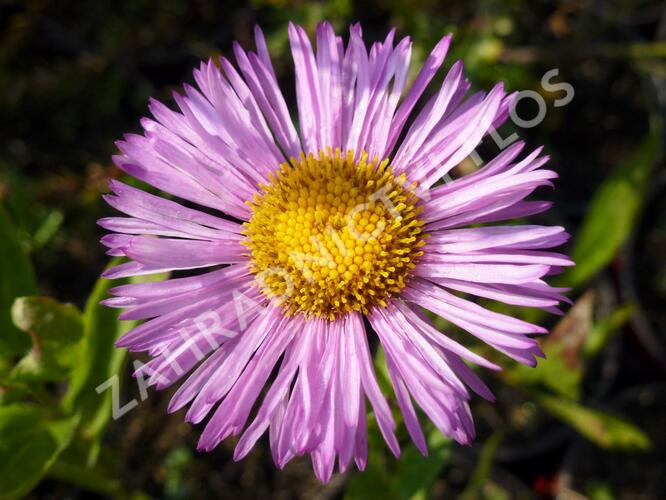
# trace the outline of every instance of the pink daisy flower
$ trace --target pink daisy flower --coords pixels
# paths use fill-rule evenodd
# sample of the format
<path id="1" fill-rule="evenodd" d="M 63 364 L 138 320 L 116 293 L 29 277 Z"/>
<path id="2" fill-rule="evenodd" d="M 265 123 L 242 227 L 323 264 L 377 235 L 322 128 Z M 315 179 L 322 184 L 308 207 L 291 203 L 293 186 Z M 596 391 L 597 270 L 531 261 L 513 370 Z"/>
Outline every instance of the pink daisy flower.
<path id="1" fill-rule="evenodd" d="M 550 185 L 556 173 L 541 168 L 549 159 L 538 149 L 519 159 L 524 143 L 511 145 L 474 173 L 437 186 L 436 182 L 471 153 L 490 129 L 504 123 L 514 98 L 499 84 L 489 91 L 470 94 L 460 60 L 448 69 L 437 92 L 415 112 L 415 106 L 444 61 L 452 36 L 445 36 L 433 49 L 409 89 L 405 89 L 412 45 L 408 37 L 394 44 L 394 31 L 367 50 L 358 24 L 351 27 L 347 44 L 324 22 L 316 30 L 316 52 L 302 27 L 288 26 L 295 69 L 298 125 L 294 122 L 278 84 L 262 32 L 256 28 L 256 53 L 234 46 L 237 68 L 225 58 L 201 64 L 194 74 L 198 89 L 185 84 L 184 95 L 174 94 L 178 112 L 154 100 L 148 105 L 154 118 L 143 118 L 144 135 L 126 135 L 114 160 L 123 171 L 187 203 L 172 201 L 113 180 L 107 202 L 126 216 L 99 220 L 112 233 L 101 239 L 111 255 L 128 257 L 129 261 L 104 272 L 109 279 L 169 271 L 206 269 L 194 275 L 116 287 L 106 305 L 124 308 L 123 319 L 147 320 L 119 339 L 117 346 L 150 353 L 152 359 L 144 368 L 159 390 L 185 378 L 169 404 L 169 412 L 188 406 L 187 420 L 196 424 L 208 418 L 198 446 L 209 451 L 229 436 L 240 436 L 234 458 L 242 459 L 267 430 L 275 463 L 281 468 L 295 456 L 310 454 L 316 477 L 327 482 L 337 461 L 341 472 L 353 461 L 363 470 L 367 459 L 366 411 L 368 403 L 390 451 L 399 456 L 393 413 L 376 380 L 370 347 L 377 339 L 385 354 L 395 398 L 410 437 L 422 453 L 428 453 L 416 410 L 417 405 L 442 433 L 466 445 L 476 434 L 469 405 L 470 390 L 491 401 L 493 395 L 466 362 L 496 370 L 500 368 L 436 329 L 424 311 L 435 313 L 513 359 L 532 366 L 542 354 L 532 334 L 547 333 L 542 327 L 487 309 L 461 296 L 473 295 L 510 304 L 556 311 L 562 290 L 549 287 L 543 277 L 573 263 L 564 255 L 545 250 L 567 241 L 564 228 L 532 225 L 483 225 L 544 212 L 550 203 L 524 199 L 540 186 Z"/>

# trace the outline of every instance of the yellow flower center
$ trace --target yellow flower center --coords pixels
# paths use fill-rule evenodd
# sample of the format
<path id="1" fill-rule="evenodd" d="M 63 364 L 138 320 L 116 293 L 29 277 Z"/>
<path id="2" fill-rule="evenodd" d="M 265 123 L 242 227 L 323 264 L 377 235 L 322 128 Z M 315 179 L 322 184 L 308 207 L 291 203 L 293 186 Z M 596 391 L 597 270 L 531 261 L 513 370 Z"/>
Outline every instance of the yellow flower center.
<path id="1" fill-rule="evenodd" d="M 337 151 L 333 154 L 304 157 L 283 164 L 250 203 L 253 215 L 244 227 L 245 245 L 250 249 L 251 267 L 264 294 L 280 303 L 289 314 L 299 313 L 332 319 L 351 311 L 367 311 L 371 305 L 386 306 L 388 298 L 404 287 L 416 259 L 423 253 L 419 248 L 424 244 L 423 223 L 418 217 L 422 209 L 411 185 L 406 187 L 404 174 L 399 176 L 393 174 L 387 160 L 369 162 L 365 153 L 360 161 L 354 161 L 353 151 L 344 156 Z"/>

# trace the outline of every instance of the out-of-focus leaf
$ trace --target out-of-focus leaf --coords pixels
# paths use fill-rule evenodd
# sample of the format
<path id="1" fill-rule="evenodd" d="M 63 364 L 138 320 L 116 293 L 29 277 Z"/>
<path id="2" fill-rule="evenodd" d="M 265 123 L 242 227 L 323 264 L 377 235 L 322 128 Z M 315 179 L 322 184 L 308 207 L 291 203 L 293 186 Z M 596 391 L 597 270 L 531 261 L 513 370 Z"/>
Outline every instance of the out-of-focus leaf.
<path id="1" fill-rule="evenodd" d="M 426 438 L 430 453 L 425 457 L 410 443 L 403 451 L 399 460 L 385 460 L 386 447 L 378 428 L 370 421 L 368 427 L 368 439 L 370 451 L 367 465 L 364 472 L 355 476 L 350 482 L 345 494 L 345 499 L 413 499 L 422 497 L 446 463 L 450 454 L 451 442 L 436 429 L 427 433 Z M 393 390 L 383 349 L 379 349 L 374 358 L 375 369 L 378 382 L 383 392 L 389 393 Z M 398 427 L 402 424 L 402 415 L 398 413 L 395 417 Z"/>
<path id="2" fill-rule="evenodd" d="M 24 440 L 36 428 L 43 416 L 39 409 L 33 405 L 21 403 L 16 403 L 0 406 L 0 457 L 6 458 L 9 451 L 15 443 Z"/>
<path id="3" fill-rule="evenodd" d="M 119 311 L 100 305 L 100 301 L 108 297 L 108 290 L 113 287 L 131 282 L 163 279 L 166 275 L 160 274 L 147 277 L 111 281 L 100 277 L 86 303 L 83 315 L 84 333 L 80 347 L 79 358 L 72 376 L 68 390 L 63 401 L 63 407 L 66 412 L 81 413 L 80 434 L 91 443 L 91 454 L 89 458 L 89 465 L 94 465 L 99 449 L 99 440 L 112 415 L 112 393 L 108 390 L 99 395 L 95 389 L 114 375 L 120 375 L 127 353 L 125 349 L 115 349 L 116 340 L 135 325 L 135 321 L 119 321 Z M 118 265 L 122 260 L 114 258 L 109 266 Z"/>
<path id="4" fill-rule="evenodd" d="M 511 500 L 516 498 L 515 494 L 509 491 L 502 486 L 498 483 L 494 481 L 489 481 L 483 485 L 482 492 L 482 498 L 485 500 Z M 531 498 L 523 495 L 516 497 L 519 498 Z"/>
<path id="5" fill-rule="evenodd" d="M 78 341 L 82 335 L 82 323 L 80 311 L 72 304 L 63 304 L 52 298 L 46 297 L 33 296 L 31 297 L 20 297 L 15 300 L 11 308 L 11 315 L 15 326 L 24 332 L 28 332 L 36 337 L 38 341 L 55 341 L 65 343 L 72 343 Z"/>
<path id="6" fill-rule="evenodd" d="M 512 383 L 524 386 L 544 385 L 557 393 L 570 399 L 577 400 L 580 395 L 580 387 L 584 370 L 583 346 L 592 327 L 593 311 L 595 299 L 593 291 L 588 291 L 580 297 L 576 303 L 558 323 L 547 337 L 541 342 L 541 346 L 546 356 L 546 361 L 538 364 L 535 368 L 515 363 L 502 375 Z"/>
<path id="7" fill-rule="evenodd" d="M 620 451 L 647 451 L 651 446 L 649 438 L 638 428 L 629 422 L 601 411 L 588 408 L 570 400 L 556 396 L 540 393 L 534 393 L 535 400 L 556 417 L 575 428 L 582 435 L 602 448 Z"/>
<path id="8" fill-rule="evenodd" d="M 59 381 L 65 379 L 71 371 L 73 359 L 71 348 L 58 343 L 46 342 L 41 345 L 39 350 L 33 349 L 20 360 L 11 371 L 9 377 L 10 381 L 19 382 L 32 383 L 50 381 Z"/>
<path id="9" fill-rule="evenodd" d="M 601 320 L 594 325 L 589 333 L 584 346 L 583 354 L 587 357 L 592 357 L 598 354 L 608 342 L 613 333 L 620 329 L 631 317 L 634 312 L 635 308 L 633 304 L 624 304 L 616 309 L 606 317 Z"/>
<path id="10" fill-rule="evenodd" d="M 376 453 L 370 453 L 366 467 L 364 471 L 353 476 L 349 482 L 346 489 L 344 499 L 349 500 L 400 500 L 400 496 L 391 487 L 391 478 L 388 471 Z"/>
<path id="11" fill-rule="evenodd" d="M 378 349 L 374 357 L 373 362 L 375 368 L 375 372 L 378 384 L 380 388 L 385 394 L 389 393 L 393 390 L 392 387 L 384 350 L 382 349 Z"/>
<path id="12" fill-rule="evenodd" d="M 554 392 L 569 399 L 578 400 L 580 396 L 581 385 L 586 361 L 600 352 L 607 343 L 611 335 L 629 319 L 633 311 L 632 305 L 623 305 L 598 322 L 593 324 L 594 294 L 591 290 L 581 296 L 563 319 L 559 321 L 550 334 L 540 344 L 546 356 L 546 361 L 540 363 L 534 368 L 517 363 L 511 366 L 502 374 L 503 378 L 511 383 L 525 387 L 545 386 Z"/>
<path id="13" fill-rule="evenodd" d="M 593 480 L 590 485 L 589 483 L 585 489 L 586 497 L 591 500 L 613 500 L 618 497 L 614 492 L 611 484 L 607 482 L 597 480 Z"/>
<path id="14" fill-rule="evenodd" d="M 29 392 L 29 388 L 25 383 L 11 381 L 6 378 L 0 382 L 0 406 L 9 405 L 13 403 L 22 401 Z"/>
<path id="15" fill-rule="evenodd" d="M 80 358 L 76 369 L 73 373 L 68 390 L 63 401 L 63 405 L 66 411 L 81 413 L 81 432 L 84 438 L 93 442 L 111 416 L 111 391 L 98 395 L 95 388 L 120 371 L 126 356 L 126 351 L 113 348 L 115 341 L 126 331 L 133 326 L 133 322 L 122 322 L 118 320 L 119 312 L 99 304 L 99 302 L 108 296 L 108 290 L 115 285 L 127 284 L 128 280 L 114 282 L 100 277 L 95 285 L 84 309 L 84 335 L 80 351 Z M 90 459 L 90 465 L 96 461 L 96 449 Z M 116 265 L 121 261 L 115 258 L 110 265 Z"/>
<path id="16" fill-rule="evenodd" d="M 105 469 L 98 464 L 93 467 L 85 467 L 58 460 L 51 467 L 48 472 L 48 477 L 79 486 L 89 491 L 108 496 L 116 494 L 121 489 L 121 481 L 115 477 L 110 477 Z"/>
<path id="17" fill-rule="evenodd" d="M 350 482 L 345 495 L 345 499 L 411 499 L 427 490 L 449 458 L 452 445 L 450 440 L 444 437 L 438 430 L 434 429 L 428 435 L 429 455 L 424 457 L 413 445 L 409 445 L 404 451 L 400 459 L 391 463 L 392 467 L 388 467 L 376 457 L 381 454 L 372 452 L 365 472 L 356 475 Z"/>
<path id="18" fill-rule="evenodd" d="M 7 196 L 1 200 L 11 217 L 17 230 L 25 233 L 29 233 L 34 221 L 35 214 L 33 197 L 32 192 L 32 186 L 26 175 L 24 170 L 19 168 L 12 163 L 4 161 L 0 158 L 0 189 L 6 185 L 6 190 Z"/>
<path id="19" fill-rule="evenodd" d="M 182 499 L 191 497 L 192 489 L 191 485 L 187 483 L 188 473 L 192 469 L 194 457 L 190 448 L 182 446 L 173 449 L 168 452 L 163 461 L 161 467 L 164 472 L 164 486 L 163 490 L 166 497 L 170 499 Z"/>
<path id="20" fill-rule="evenodd" d="M 477 465 L 464 491 L 460 497 L 463 500 L 473 500 L 481 497 L 483 487 L 487 484 L 491 474 L 494 458 L 498 447 L 502 439 L 501 433 L 495 433 L 487 439 L 483 446 Z"/>
<path id="21" fill-rule="evenodd" d="M 647 42 L 627 44 L 623 44 L 617 47 L 617 51 L 621 54 L 636 59 L 645 59 L 662 58 L 666 57 L 666 42 L 662 41 L 656 41 L 654 42 Z"/>
<path id="22" fill-rule="evenodd" d="M 18 240 L 16 230 L 4 208 L 0 205 L 0 341 L 0 358 L 8 358 L 12 356 L 23 354 L 30 346 L 30 339 L 15 328 L 10 318 L 10 307 L 16 297 L 33 294 L 36 288 L 33 268 L 27 253 Z"/>
<path id="23" fill-rule="evenodd" d="M 76 425 L 76 418 L 68 418 L 47 423 L 33 427 L 33 432 L 20 440 L 14 441 L 14 445 L 3 454 L 3 459 L 0 463 L 0 500 L 21 498 L 35 486 L 46 473 L 62 451 L 69 443 Z"/>
<path id="24" fill-rule="evenodd" d="M 64 220 L 64 216 L 62 211 L 55 209 L 48 212 L 33 235 L 32 240 L 32 248 L 35 249 L 40 248 L 47 244 L 60 228 Z"/>
<path id="25" fill-rule="evenodd" d="M 439 430 L 433 429 L 427 436 L 429 451 L 428 456 L 424 456 L 412 445 L 406 448 L 400 459 L 396 464 L 397 470 L 392 475 L 396 491 L 401 498 L 411 498 L 419 492 L 428 489 L 448 460 L 452 447 L 452 441 L 442 435 Z"/>
<path id="26" fill-rule="evenodd" d="M 577 266 L 569 268 L 556 282 L 569 286 L 579 286 L 592 277 L 612 260 L 629 235 L 636 221 L 645 198 L 645 194 L 650 182 L 650 178 L 659 150 L 659 141 L 656 133 L 645 138 L 633 155 L 616 169 L 602 184 L 593 196 L 585 218 L 574 242 L 572 257 Z"/>
<path id="27" fill-rule="evenodd" d="M 82 334 L 81 314 L 77 308 L 71 304 L 63 304 L 49 297 L 21 297 L 16 299 L 11 309 L 12 320 L 16 326 L 32 339 L 33 347 L 30 352 L 23 357 L 11 371 L 10 380 L 27 382 L 54 381 L 64 379 L 70 372 L 76 351 L 74 343 L 80 339 Z"/>
<path id="28" fill-rule="evenodd" d="M 109 450 L 102 450 L 98 462 L 93 466 L 88 466 L 88 449 L 85 443 L 73 440 L 70 444 L 58 457 L 47 473 L 47 477 L 56 479 L 79 486 L 84 489 L 101 495 L 128 498 L 123 493 L 119 473 L 119 465 L 116 456 Z"/>

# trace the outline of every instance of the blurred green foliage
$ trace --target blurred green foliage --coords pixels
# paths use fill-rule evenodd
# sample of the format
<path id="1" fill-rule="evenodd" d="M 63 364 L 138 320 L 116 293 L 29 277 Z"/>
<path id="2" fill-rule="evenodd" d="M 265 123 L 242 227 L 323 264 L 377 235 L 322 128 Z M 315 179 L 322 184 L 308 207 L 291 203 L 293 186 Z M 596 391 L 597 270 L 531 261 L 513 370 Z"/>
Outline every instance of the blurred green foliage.
<path id="1" fill-rule="evenodd" d="M 16 297 L 34 293 L 36 288 L 34 272 L 26 250 L 22 246 L 17 234 L 17 231 L 3 207 L 0 207 L 0 262 L 0 330 L 2 334 L 0 338 L 0 355 L 0 364 L 8 355 L 20 352 L 29 345 L 29 339 L 20 333 L 11 321 L 10 308 Z"/>
<path id="2" fill-rule="evenodd" d="M 441 470 L 450 454 L 453 442 L 443 437 L 437 430 L 432 430 L 427 437 L 427 443 L 429 447 L 429 454 L 425 457 L 413 446 L 408 447 L 403 453 L 399 461 L 391 461 L 384 453 L 383 446 L 376 446 L 371 449 L 367 466 L 364 472 L 355 476 L 350 482 L 345 493 L 345 498 L 349 500 L 372 499 L 410 499 L 422 496 Z M 375 435 L 377 439 L 370 441 L 379 445 L 382 439 Z"/>
<path id="3" fill-rule="evenodd" d="M 593 277 L 611 261 L 633 230 L 650 185 L 652 172 L 660 155 L 661 139 L 661 130 L 655 130 L 652 134 L 646 137 L 631 157 L 613 171 L 595 193 L 590 202 L 587 214 L 576 236 L 571 256 L 577 264 L 558 278 L 558 283 L 574 287 L 580 286 Z"/>

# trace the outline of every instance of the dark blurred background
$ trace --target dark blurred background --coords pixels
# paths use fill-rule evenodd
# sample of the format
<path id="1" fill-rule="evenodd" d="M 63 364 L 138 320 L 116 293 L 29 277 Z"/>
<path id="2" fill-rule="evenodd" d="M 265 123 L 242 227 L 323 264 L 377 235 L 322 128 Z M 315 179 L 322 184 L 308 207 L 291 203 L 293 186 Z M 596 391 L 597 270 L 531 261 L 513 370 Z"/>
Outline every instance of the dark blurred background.
<path id="1" fill-rule="evenodd" d="M 240 464 L 231 461 L 232 442 L 205 456 L 194 451 L 199 430 L 181 422 L 183 414 L 166 415 L 167 394 L 154 393 L 136 409 L 108 426 L 100 442 L 111 458 L 102 467 L 111 477 L 82 481 L 86 469 L 53 469 L 31 494 L 33 498 L 87 498 L 92 495 L 143 498 L 430 498 L 666 498 L 666 411 L 666 174 L 660 152 L 665 141 L 661 125 L 666 107 L 666 8 L 662 2 L 637 0 L 491 1 L 325 1 L 255 0 L 250 3 L 176 0 L 144 1 L 0 0 L 0 199 L 21 249 L 31 258 L 38 293 L 83 307 L 108 259 L 98 241 L 102 233 L 94 221 L 113 212 L 101 200 L 108 178 L 121 176 L 109 160 L 122 133 L 138 131 L 150 96 L 172 104 L 171 93 L 184 82 L 193 83 L 191 71 L 202 60 L 223 54 L 231 59 L 233 39 L 250 49 L 254 24 L 263 26 L 287 102 L 294 104 L 293 71 L 286 30 L 289 20 L 303 24 L 311 34 L 318 20 L 327 19 L 345 36 L 350 22 L 361 21 L 366 41 L 380 40 L 392 26 L 414 40 L 413 70 L 444 33 L 455 33 L 446 65 L 461 57 L 475 89 L 485 89 L 502 79 L 510 90 L 533 90 L 540 94 L 547 109 L 544 121 L 530 129 L 507 125 L 501 136 L 515 132 L 533 147 L 543 143 L 560 178 L 554 191 L 546 194 L 557 203 L 545 221 L 565 225 L 575 237 L 569 248 L 580 266 L 557 281 L 573 288 L 574 308 L 556 325 L 548 346 L 554 355 L 533 373 L 512 366 L 501 381 L 485 374 L 499 396 L 495 406 L 477 401 L 478 443 L 466 449 L 443 445 L 410 473 L 389 459 L 379 444 L 372 452 L 378 457 L 365 475 L 336 476 L 328 486 L 318 485 L 304 460 L 276 471 L 265 442 Z M 564 92 L 545 89 L 541 77 L 551 69 L 559 70 L 552 83 L 569 82 L 576 94 L 569 104 L 557 106 Z M 650 446 L 612 420 L 595 417 L 598 410 L 623 419 L 645 434 Z M 539 111 L 533 99 L 523 99 L 517 109 L 528 120 Z M 126 376 L 122 399 L 138 398 L 138 387 Z M 0 307 L 8 308 L 14 297 L 5 298 Z M 493 149 L 492 142 L 481 149 L 482 156 Z M 475 167 L 467 161 L 458 171 Z"/>

